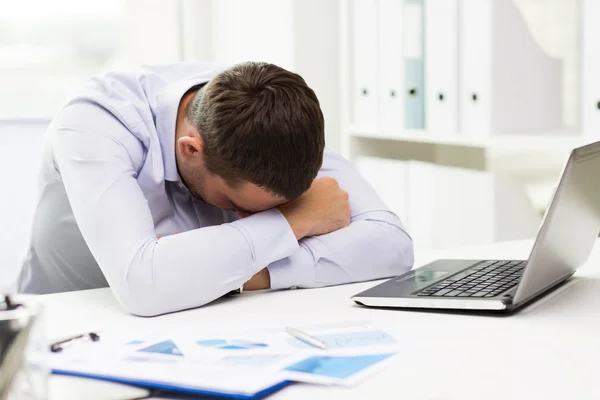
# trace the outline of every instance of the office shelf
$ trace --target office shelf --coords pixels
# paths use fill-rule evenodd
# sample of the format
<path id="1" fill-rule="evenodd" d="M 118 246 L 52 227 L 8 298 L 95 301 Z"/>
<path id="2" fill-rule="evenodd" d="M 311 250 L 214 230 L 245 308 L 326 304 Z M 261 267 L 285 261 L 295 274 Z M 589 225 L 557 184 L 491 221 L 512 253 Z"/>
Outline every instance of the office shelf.
<path id="1" fill-rule="evenodd" d="M 562 132 L 543 134 L 504 135 L 470 136 L 454 132 L 432 132 L 420 130 L 409 130 L 403 129 L 389 130 L 364 129 L 350 126 L 348 130 L 351 137 L 358 138 L 389 140 L 402 142 L 419 143 L 440 146 L 449 146 L 486 149 L 486 150 L 511 151 L 519 152 L 526 151 L 567 152 L 571 149 L 593 141 L 593 139 L 576 132 Z"/>

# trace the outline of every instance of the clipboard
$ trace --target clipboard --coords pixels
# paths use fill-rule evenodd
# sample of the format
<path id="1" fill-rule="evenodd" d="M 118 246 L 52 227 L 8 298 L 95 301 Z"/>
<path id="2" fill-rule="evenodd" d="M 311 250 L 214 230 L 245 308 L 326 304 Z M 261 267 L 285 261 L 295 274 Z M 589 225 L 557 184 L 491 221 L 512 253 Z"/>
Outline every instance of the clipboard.
<path id="1" fill-rule="evenodd" d="M 215 398 L 248 399 L 261 399 L 286 386 L 291 382 L 276 371 L 268 374 L 247 370 L 242 371 L 222 367 L 218 368 L 183 356 L 176 344 L 170 340 L 161 341 L 141 350 L 123 350 L 124 346 L 137 345 L 139 341 L 123 342 L 119 345 L 109 344 L 103 347 L 96 347 L 95 342 L 103 343 L 99 336 L 107 337 L 91 332 L 77 335 L 51 343 L 49 348 L 52 355 L 48 358 L 51 374 L 86 378 L 128 385 L 159 392 Z M 62 348 L 70 345 L 75 345 L 70 348 Z M 143 351 L 152 349 L 151 353 Z"/>
<path id="2" fill-rule="evenodd" d="M 52 369 L 51 373 L 57 375 L 94 379 L 110 382 L 129 385 L 153 391 L 167 392 L 176 394 L 200 396 L 245 400 L 255 400 L 264 398 L 282 389 L 293 382 L 287 381 L 282 381 L 251 394 L 247 394 L 219 391 L 169 383 L 137 379 L 127 378 L 115 376 L 78 372 L 71 370 Z"/>

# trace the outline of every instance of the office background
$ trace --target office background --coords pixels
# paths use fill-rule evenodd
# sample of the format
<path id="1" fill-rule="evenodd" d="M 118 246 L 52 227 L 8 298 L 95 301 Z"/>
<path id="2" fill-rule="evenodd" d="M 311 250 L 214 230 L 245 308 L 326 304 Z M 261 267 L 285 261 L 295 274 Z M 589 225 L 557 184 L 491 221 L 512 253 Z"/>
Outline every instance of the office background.
<path id="1" fill-rule="evenodd" d="M 301 74 L 318 94 L 325 115 L 327 143 L 350 159 L 408 225 L 418 249 L 439 248 L 529 237 L 534 234 L 570 148 L 600 136 L 599 83 L 594 71 L 600 70 L 599 46 L 588 39 L 599 36 L 600 0 L 121 0 L 25 0 L 0 2 L 0 181 L 4 189 L 0 198 L 0 286 L 13 282 L 24 255 L 36 198 L 36 179 L 40 146 L 46 126 L 61 103 L 86 77 L 116 68 L 199 59 L 228 64 L 246 60 L 269 61 Z"/>

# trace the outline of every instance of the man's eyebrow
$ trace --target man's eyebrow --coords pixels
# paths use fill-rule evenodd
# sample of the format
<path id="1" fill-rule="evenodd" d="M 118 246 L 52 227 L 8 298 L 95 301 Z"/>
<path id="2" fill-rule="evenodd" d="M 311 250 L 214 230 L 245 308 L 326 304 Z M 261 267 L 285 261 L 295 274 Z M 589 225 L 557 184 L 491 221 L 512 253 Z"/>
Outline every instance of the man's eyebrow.
<path id="1" fill-rule="evenodd" d="M 254 214 L 258 212 L 259 211 L 253 211 L 247 210 L 237 205 L 230 199 L 231 204 L 233 205 L 236 210 L 246 214 Z"/>

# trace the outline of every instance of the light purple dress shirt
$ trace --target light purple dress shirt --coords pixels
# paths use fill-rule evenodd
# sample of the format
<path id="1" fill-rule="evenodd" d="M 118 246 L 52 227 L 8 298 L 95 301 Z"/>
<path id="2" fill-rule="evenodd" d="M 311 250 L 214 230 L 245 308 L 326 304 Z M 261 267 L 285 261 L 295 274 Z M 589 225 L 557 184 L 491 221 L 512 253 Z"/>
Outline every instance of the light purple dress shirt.
<path id="1" fill-rule="evenodd" d="M 191 88 L 208 81 L 223 69 L 206 63 L 188 62 L 171 65 L 147 66 L 134 71 L 112 73 L 92 78 L 60 111 L 51 124 L 45 138 L 40 185 L 40 196 L 34 222 L 31 248 L 20 278 L 20 288 L 22 292 L 45 293 L 110 286 L 119 302 L 133 314 L 149 316 L 201 306 L 241 286 L 260 270 L 268 266 L 272 289 L 320 287 L 399 275 L 413 266 L 413 245 L 399 218 L 386 207 L 370 186 L 347 161 L 327 147 L 319 177 L 333 176 L 350 196 L 351 225 L 329 234 L 297 241 L 287 221 L 276 208 L 241 219 L 235 212 L 215 208 L 192 195 L 180 180 L 175 159 L 175 127 L 177 110 L 182 95 Z"/>

